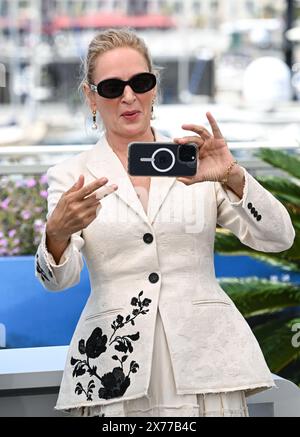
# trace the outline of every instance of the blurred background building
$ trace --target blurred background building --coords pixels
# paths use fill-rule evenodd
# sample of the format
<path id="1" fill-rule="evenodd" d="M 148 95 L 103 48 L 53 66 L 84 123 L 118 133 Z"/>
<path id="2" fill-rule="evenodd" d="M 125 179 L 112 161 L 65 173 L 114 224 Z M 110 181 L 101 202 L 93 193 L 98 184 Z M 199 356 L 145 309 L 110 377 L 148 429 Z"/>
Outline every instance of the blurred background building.
<path id="1" fill-rule="evenodd" d="M 1 45 L 0 62 L 5 66 L 7 87 L 0 89 L 0 98 L 2 102 L 22 103 L 29 97 L 39 101 L 59 101 L 68 102 L 72 108 L 78 99 L 76 88 L 79 82 L 80 61 L 84 56 L 88 43 L 96 32 L 104 28 L 128 26 L 137 30 L 145 39 L 150 48 L 156 63 L 167 70 L 163 84 L 163 103 L 188 102 L 193 95 L 205 95 L 213 99 L 218 91 L 241 91 L 242 72 L 251 61 L 258 56 L 267 55 L 285 58 L 288 44 L 284 32 L 287 25 L 286 14 L 289 1 L 279 0 L 238 0 L 84 0 L 0 0 L 0 37 Z M 297 18 L 300 3 L 294 0 L 293 7 L 294 15 L 293 20 Z"/>

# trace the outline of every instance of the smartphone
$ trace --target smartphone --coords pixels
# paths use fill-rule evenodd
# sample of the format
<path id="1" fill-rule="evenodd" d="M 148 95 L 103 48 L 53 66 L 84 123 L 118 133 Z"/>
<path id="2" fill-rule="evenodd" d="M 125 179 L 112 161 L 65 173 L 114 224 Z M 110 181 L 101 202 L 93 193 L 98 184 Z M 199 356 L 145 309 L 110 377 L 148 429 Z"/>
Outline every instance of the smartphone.
<path id="1" fill-rule="evenodd" d="M 133 176 L 179 176 L 192 176 L 196 174 L 197 168 L 197 157 L 198 149 L 197 145 L 193 143 L 183 144 L 179 144 L 171 142 L 131 142 L 128 146 L 128 173 Z"/>

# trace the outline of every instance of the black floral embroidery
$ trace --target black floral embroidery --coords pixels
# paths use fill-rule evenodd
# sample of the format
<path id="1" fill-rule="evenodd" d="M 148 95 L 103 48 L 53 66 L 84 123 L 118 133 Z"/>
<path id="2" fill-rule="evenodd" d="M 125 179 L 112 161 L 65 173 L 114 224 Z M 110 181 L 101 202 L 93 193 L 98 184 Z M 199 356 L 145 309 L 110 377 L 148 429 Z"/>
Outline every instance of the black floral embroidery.
<path id="1" fill-rule="evenodd" d="M 45 278 L 48 282 L 49 280 L 45 273 L 44 272 L 41 268 L 39 262 L 37 262 L 36 265 L 36 269 L 37 271 L 40 275 L 43 282 L 45 281 Z"/>
<path id="2" fill-rule="evenodd" d="M 113 371 L 104 375 L 101 379 L 102 384 L 105 388 L 100 388 L 98 394 L 99 398 L 110 399 L 121 396 L 125 393 L 130 384 L 130 379 L 128 374 L 126 378 L 122 368 L 115 367 Z"/>
<path id="3" fill-rule="evenodd" d="M 102 336 L 102 332 L 101 328 L 95 328 L 92 334 L 86 343 L 86 346 L 84 346 L 84 341 L 81 340 L 81 353 L 84 354 L 84 353 L 90 358 L 96 358 L 106 351 L 107 336 L 105 335 Z"/>
<path id="4" fill-rule="evenodd" d="M 38 259 L 39 257 L 37 253 L 36 258 L 36 269 L 37 271 L 40 275 L 43 282 L 44 282 L 46 278 L 47 281 L 51 281 L 50 280 L 44 270 L 41 268 L 40 263 Z M 52 277 L 54 277 L 53 276 L 49 268 L 47 273 Z"/>
<path id="5" fill-rule="evenodd" d="M 78 343 L 78 350 L 81 355 L 85 355 L 86 359 L 78 359 L 71 356 L 71 366 L 74 366 L 72 377 L 79 377 L 87 373 L 92 377 L 98 378 L 102 385 L 98 392 L 99 398 L 110 399 L 122 396 L 126 391 L 130 385 L 130 374 L 136 373 L 139 368 L 139 364 L 133 360 L 130 363 L 127 375 L 124 368 L 124 364 L 127 360 L 129 354 L 133 353 L 133 347 L 132 342 L 140 340 L 140 333 L 138 332 L 121 336 L 116 336 L 117 331 L 125 327 L 126 324 L 135 325 L 135 319 L 140 315 L 144 315 L 150 312 L 148 308 L 152 300 L 145 297 L 142 301 L 143 290 L 137 296 L 131 299 L 131 304 L 134 308 L 131 314 L 125 317 L 119 314 L 111 325 L 113 331 L 109 339 L 102 331 L 101 327 L 96 327 L 86 342 L 82 338 Z M 108 347 L 114 345 L 114 349 L 124 355 L 113 355 L 112 359 L 119 362 L 119 366 L 112 369 L 112 371 L 100 376 L 97 372 L 97 365 L 91 365 L 90 360 L 99 358 L 101 354 L 105 353 Z M 91 379 L 85 391 L 82 384 L 78 382 L 75 388 L 75 392 L 79 395 L 84 393 L 88 401 L 92 401 L 93 390 L 95 387 L 94 379 Z"/>
<path id="6" fill-rule="evenodd" d="M 93 388 L 95 388 L 95 384 L 93 380 L 90 380 L 88 384 L 87 391 L 84 390 L 81 383 L 79 381 L 77 384 L 75 390 L 75 394 L 76 392 L 79 396 L 83 391 L 86 394 L 87 400 L 92 400 L 91 396 L 93 392 Z"/>

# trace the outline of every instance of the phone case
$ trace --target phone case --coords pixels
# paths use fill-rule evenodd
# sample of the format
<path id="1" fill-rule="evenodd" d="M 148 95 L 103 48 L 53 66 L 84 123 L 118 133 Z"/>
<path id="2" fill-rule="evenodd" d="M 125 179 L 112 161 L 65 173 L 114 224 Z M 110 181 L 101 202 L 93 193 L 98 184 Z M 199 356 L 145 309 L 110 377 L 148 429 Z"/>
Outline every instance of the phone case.
<path id="1" fill-rule="evenodd" d="M 128 173 L 133 176 L 192 176 L 196 174 L 197 168 L 197 145 L 193 143 L 185 144 L 185 145 L 174 143 L 152 142 L 133 142 L 128 145 Z M 189 146 L 183 149 L 182 146 Z"/>

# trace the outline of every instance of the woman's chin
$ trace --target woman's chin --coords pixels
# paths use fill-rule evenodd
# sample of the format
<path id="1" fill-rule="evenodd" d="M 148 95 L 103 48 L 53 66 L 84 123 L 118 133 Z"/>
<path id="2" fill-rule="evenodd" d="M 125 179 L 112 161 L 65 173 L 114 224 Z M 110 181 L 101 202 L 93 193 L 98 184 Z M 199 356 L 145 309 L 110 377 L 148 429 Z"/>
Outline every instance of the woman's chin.
<path id="1" fill-rule="evenodd" d="M 141 126 L 140 124 L 135 124 L 137 125 L 132 125 L 124 127 L 122 130 L 121 136 L 122 135 L 123 135 L 127 137 L 131 137 L 136 138 L 134 137 L 144 136 L 147 129 L 145 126 Z"/>

